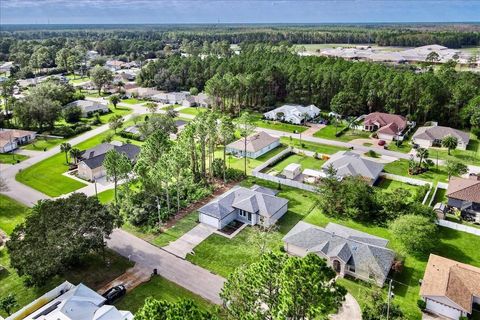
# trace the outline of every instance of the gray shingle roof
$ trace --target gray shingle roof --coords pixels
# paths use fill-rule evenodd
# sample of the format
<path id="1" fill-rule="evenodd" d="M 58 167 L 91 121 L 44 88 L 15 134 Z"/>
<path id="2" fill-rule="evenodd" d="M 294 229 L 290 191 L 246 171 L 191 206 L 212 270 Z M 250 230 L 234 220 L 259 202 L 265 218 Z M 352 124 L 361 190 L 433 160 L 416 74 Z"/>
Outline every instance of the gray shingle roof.
<path id="1" fill-rule="evenodd" d="M 100 103 L 95 101 L 85 100 L 76 100 L 65 106 L 67 107 L 71 107 L 75 106 L 79 107 L 82 111 L 82 112 L 87 113 L 96 111 L 100 110 L 104 111 L 108 111 L 108 106 L 105 104 Z"/>
<path id="2" fill-rule="evenodd" d="M 118 152 L 124 154 L 131 160 L 135 160 L 141 149 L 137 146 L 132 144 L 126 144 L 119 146 L 113 145 L 109 143 L 103 143 L 93 148 L 85 150 L 82 154 L 83 163 L 85 163 L 89 168 L 93 169 L 102 166 L 105 155 L 108 151 L 114 149 Z"/>
<path id="3" fill-rule="evenodd" d="M 449 127 L 441 126 L 425 126 L 423 127 L 419 127 L 413 136 L 413 139 L 419 139 L 432 141 L 437 140 L 442 140 L 446 135 L 451 135 L 455 137 L 466 145 L 469 141 L 470 138 L 468 133 L 455 129 Z"/>
<path id="4" fill-rule="evenodd" d="M 387 248 L 388 240 L 381 238 L 333 223 L 329 223 L 324 229 L 305 222 L 301 221 L 293 227 L 283 239 L 284 242 L 291 244 L 306 250 L 307 252 L 320 253 L 328 257 L 337 257 L 346 263 L 362 270 L 368 270 L 377 276 L 384 278 L 388 275 L 395 255 L 393 251 Z"/>
<path id="5" fill-rule="evenodd" d="M 331 164 L 335 168 L 337 172 L 337 176 L 343 177 L 348 175 L 353 176 L 359 176 L 366 177 L 370 179 L 376 179 L 384 168 L 383 164 L 362 158 L 358 154 L 351 152 L 345 151 L 341 151 L 334 154 L 322 167 L 326 171 Z"/>
<path id="6" fill-rule="evenodd" d="M 247 137 L 246 152 L 256 152 L 280 140 L 278 137 L 274 137 L 263 131 L 254 134 Z M 245 147 L 244 142 L 244 138 L 238 140 L 227 145 L 227 148 L 230 148 L 243 151 Z"/>
<path id="7" fill-rule="evenodd" d="M 253 213 L 257 213 L 265 217 L 269 217 L 276 213 L 281 208 L 288 203 L 288 199 L 281 198 L 274 195 L 276 192 L 270 189 L 254 185 L 249 189 L 239 186 L 235 187 L 199 209 L 198 211 L 204 214 L 217 218 L 222 219 L 229 214 L 238 209 Z"/>

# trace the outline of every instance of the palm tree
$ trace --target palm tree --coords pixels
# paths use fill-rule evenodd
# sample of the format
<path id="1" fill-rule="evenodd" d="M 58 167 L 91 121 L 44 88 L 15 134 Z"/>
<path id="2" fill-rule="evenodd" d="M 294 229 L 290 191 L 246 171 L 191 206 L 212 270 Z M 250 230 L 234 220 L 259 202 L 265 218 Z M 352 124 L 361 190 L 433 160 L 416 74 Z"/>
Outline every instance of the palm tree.
<path id="1" fill-rule="evenodd" d="M 73 158 L 75 163 L 76 164 L 77 164 L 82 152 L 81 151 L 80 149 L 76 148 L 72 148 L 69 153 L 71 158 Z"/>
<path id="2" fill-rule="evenodd" d="M 71 149 L 71 145 L 69 143 L 63 142 L 65 143 L 61 143 L 60 147 L 61 151 L 65 153 L 66 160 L 67 166 L 69 163 L 68 157 L 68 153 Z"/>
<path id="3" fill-rule="evenodd" d="M 117 106 L 117 105 L 120 101 L 120 97 L 119 99 L 118 95 L 113 95 L 110 97 L 110 101 L 113 105 L 116 110 Z"/>
<path id="4" fill-rule="evenodd" d="M 451 150 L 456 148 L 458 144 L 458 139 L 455 137 L 451 135 L 448 135 L 443 138 L 441 143 L 444 148 L 447 148 L 448 152 L 448 156 L 449 155 L 451 154 Z"/>
<path id="5" fill-rule="evenodd" d="M 416 156 L 419 158 L 419 162 L 418 165 L 421 170 L 423 163 L 427 164 L 427 160 L 429 156 L 429 152 L 428 149 L 424 148 L 418 148 L 416 152 Z"/>

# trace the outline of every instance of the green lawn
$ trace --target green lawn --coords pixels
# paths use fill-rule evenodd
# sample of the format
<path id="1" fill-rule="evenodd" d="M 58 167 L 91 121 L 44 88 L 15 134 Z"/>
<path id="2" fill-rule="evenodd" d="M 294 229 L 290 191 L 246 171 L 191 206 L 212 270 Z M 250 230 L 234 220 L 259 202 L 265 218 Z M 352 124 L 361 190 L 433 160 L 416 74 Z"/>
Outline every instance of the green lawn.
<path id="1" fill-rule="evenodd" d="M 22 204 L 4 195 L 0 194 L 0 213 L 1 211 L 0 220 L 0 229 L 9 234 L 13 231 L 14 227 L 20 223 L 24 220 L 28 212 L 28 208 Z"/>
<path id="2" fill-rule="evenodd" d="M 325 127 L 314 133 L 314 136 L 317 137 L 326 139 L 342 141 L 347 142 L 356 139 L 368 139 L 372 132 L 367 132 L 365 131 L 348 129 L 337 137 L 334 133 L 339 132 L 347 125 L 343 124 L 337 127 L 337 128 L 333 125 L 328 125 Z"/>
<path id="3" fill-rule="evenodd" d="M 434 201 L 433 199 L 432 205 L 436 205 L 435 204 L 440 202 L 443 203 L 447 203 L 446 192 L 447 190 L 445 189 L 437 188 L 437 190 L 435 194 Z"/>
<path id="4" fill-rule="evenodd" d="M 407 141 L 403 141 L 398 147 L 394 141 L 388 143 L 387 149 L 392 151 L 404 153 L 408 153 L 411 151 L 412 147 L 410 140 L 405 140 Z"/>
<path id="5" fill-rule="evenodd" d="M 216 307 L 203 298 L 160 276 L 154 276 L 151 280 L 135 288 L 124 297 L 114 304 L 119 310 L 128 310 L 134 313 L 141 307 L 142 307 L 146 298 L 151 297 L 160 300 L 165 300 L 171 302 L 176 302 L 182 299 L 186 299 L 193 300 L 201 309 L 215 312 Z"/>
<path id="6" fill-rule="evenodd" d="M 117 105 L 117 109 L 111 104 L 110 103 L 109 108 L 111 112 L 100 115 L 100 119 L 103 125 L 104 124 L 108 123 L 108 122 L 112 116 L 117 115 L 124 116 L 129 114 L 133 111 L 131 108 L 120 106 Z M 86 120 L 90 120 L 94 118 L 92 116 L 91 118 L 87 118 Z"/>
<path id="7" fill-rule="evenodd" d="M 272 167 L 267 169 L 281 173 L 285 167 L 292 163 L 296 163 L 301 165 L 302 170 L 307 169 L 321 170 L 322 165 L 326 162 L 323 160 L 317 159 L 308 156 L 296 154 L 293 154 L 283 159 L 277 163 Z"/>
<path id="8" fill-rule="evenodd" d="M 139 104 L 145 102 L 145 101 L 140 99 L 134 98 L 131 98 L 127 99 L 121 100 L 122 103 L 131 104 Z"/>
<path id="9" fill-rule="evenodd" d="M 58 139 L 48 138 L 37 137 L 33 142 L 26 145 L 22 147 L 22 149 L 29 150 L 38 151 L 42 151 L 47 150 L 56 146 L 68 140 L 61 138 Z"/>
<path id="10" fill-rule="evenodd" d="M 29 186 L 43 193 L 52 197 L 56 197 L 79 189 L 85 186 L 86 184 L 76 180 L 61 175 L 69 169 L 65 161 L 65 153 L 59 153 L 36 164 L 23 170 L 16 175 L 16 180 Z M 75 146 L 77 149 L 84 150 L 93 147 L 101 143 L 104 138 L 113 133 L 112 129 L 106 131 L 87 140 Z M 128 140 L 118 135 L 114 135 L 113 139 L 124 142 Z M 124 124 L 125 127 L 133 123 L 133 119 Z M 131 143 L 140 145 L 143 143 L 136 141 L 131 141 Z"/>
<path id="11" fill-rule="evenodd" d="M 0 153 L 0 163 L 9 164 L 14 164 L 18 162 L 20 162 L 29 158 L 29 157 L 24 155 L 11 153 Z"/>
<path id="12" fill-rule="evenodd" d="M 347 148 L 332 146 L 313 142 L 302 140 L 297 139 L 288 137 L 282 137 L 281 140 L 282 143 L 293 147 L 319 153 L 320 154 L 333 154 L 339 151 L 347 150 Z"/>
<path id="13" fill-rule="evenodd" d="M 253 113 L 252 116 L 255 120 L 255 124 L 257 127 L 275 130 L 292 133 L 301 133 L 307 130 L 309 128 L 306 126 L 304 126 L 286 123 L 276 121 L 264 120 L 262 119 L 263 115 L 257 113 Z"/>
<path id="14" fill-rule="evenodd" d="M 129 268 L 134 265 L 126 259 L 107 249 L 105 252 L 106 264 L 100 255 L 93 254 L 89 255 L 83 259 L 73 268 L 65 272 L 65 274 L 56 276 L 50 279 L 44 286 L 38 287 L 29 287 L 24 284 L 24 279 L 18 275 L 14 269 L 10 267 L 10 260 L 6 249 L 0 249 L 0 264 L 7 269 L 0 274 L 0 298 L 6 293 L 14 293 L 17 299 L 19 306 L 22 307 L 29 303 L 66 280 L 76 285 L 81 282 L 95 290 L 102 287 L 125 272 Z M 0 310 L 0 315 L 7 316 L 4 312 Z M 14 311 L 19 310 L 18 306 Z"/>
<path id="15" fill-rule="evenodd" d="M 255 159 L 247 158 L 247 174 L 251 174 L 252 170 L 272 157 L 283 151 L 286 147 L 282 145 L 278 147 Z M 238 158 L 234 156 L 227 154 L 226 161 L 228 167 L 244 171 L 244 158 Z M 215 153 L 215 158 L 219 158 L 223 159 L 223 149 L 219 148 Z"/>
<path id="16" fill-rule="evenodd" d="M 86 82 L 92 80 L 88 77 L 86 76 L 76 75 L 70 74 L 65 77 L 70 80 L 68 81 L 72 84 L 76 84 Z"/>
<path id="17" fill-rule="evenodd" d="M 445 170 L 445 167 L 441 166 L 437 169 L 435 165 L 431 167 L 428 171 L 421 174 L 415 175 L 408 175 L 408 164 L 409 164 L 408 160 L 403 159 L 399 159 L 399 160 L 386 164 L 384 168 L 385 172 L 398 175 L 410 177 L 416 179 L 424 180 L 434 182 L 438 181 L 443 182 L 448 182 L 448 175 Z"/>
<path id="18" fill-rule="evenodd" d="M 304 219 L 307 222 L 321 226 L 325 226 L 329 222 L 333 222 L 337 223 L 390 240 L 389 247 L 405 256 L 404 271 L 400 274 L 394 275 L 394 291 L 395 295 L 394 302 L 399 304 L 405 313 L 407 319 L 421 319 L 421 314 L 416 304 L 419 290 L 418 280 L 422 278 L 426 265 L 428 259 L 428 255 L 417 257 L 411 255 L 401 250 L 399 244 L 393 240 L 388 229 L 372 225 L 366 225 L 350 220 L 340 220 L 326 216 L 316 209 Z M 465 263 L 480 266 L 480 252 L 473 243 L 478 243 L 478 237 L 470 234 L 441 227 L 439 229 L 440 241 L 432 253 Z M 361 306 L 365 304 L 366 292 L 370 291 L 370 286 L 360 281 L 355 281 L 344 279 L 342 281 L 359 302 Z"/>
<path id="19" fill-rule="evenodd" d="M 380 178 L 379 182 L 374 186 L 386 192 L 392 192 L 397 189 L 400 188 L 408 190 L 411 194 L 413 198 L 414 197 L 420 189 L 419 186 L 413 185 L 406 183 L 401 182 L 388 179 Z"/>
<path id="20" fill-rule="evenodd" d="M 202 112 L 202 109 L 194 107 L 189 107 L 179 110 L 179 113 L 182 114 L 197 115 L 201 112 Z"/>
<path id="21" fill-rule="evenodd" d="M 190 213 L 183 218 L 176 222 L 176 224 L 165 231 L 161 233 L 145 230 L 143 230 L 128 223 L 124 224 L 122 228 L 131 233 L 155 245 L 160 247 L 168 245 L 171 242 L 176 240 L 196 226 L 198 222 L 198 213 L 199 212 L 195 211 Z"/>
<path id="22" fill-rule="evenodd" d="M 224 277 L 226 277 L 238 267 L 243 264 L 249 264 L 255 261 L 261 254 L 260 249 L 255 246 L 254 242 L 251 238 L 256 229 L 248 226 L 232 239 L 229 239 L 216 234 L 212 235 L 195 248 L 195 254 L 186 256 L 188 260 L 209 270 Z M 282 186 L 278 196 L 289 199 L 289 207 L 287 213 L 280 219 L 278 231 L 275 231 L 269 244 L 270 249 L 279 250 L 282 243 L 281 238 L 300 220 L 309 213 L 315 203 L 315 194 L 293 188 Z M 241 184 L 248 187 L 256 183 L 272 188 L 278 188 L 277 184 L 257 179 L 250 177 Z"/>
<path id="23" fill-rule="evenodd" d="M 467 150 L 451 150 L 451 155 L 448 155 L 448 150 L 441 148 L 429 148 L 429 153 L 431 159 L 436 159 L 438 155 L 438 159 L 449 160 L 454 160 L 462 162 L 466 164 L 476 165 L 480 165 L 480 142 L 479 138 L 472 134 L 470 136 L 470 141 L 467 147 Z"/>
<path id="24" fill-rule="evenodd" d="M 107 204 L 113 201 L 114 199 L 114 189 L 111 189 L 98 193 L 98 200 L 103 204 Z"/>

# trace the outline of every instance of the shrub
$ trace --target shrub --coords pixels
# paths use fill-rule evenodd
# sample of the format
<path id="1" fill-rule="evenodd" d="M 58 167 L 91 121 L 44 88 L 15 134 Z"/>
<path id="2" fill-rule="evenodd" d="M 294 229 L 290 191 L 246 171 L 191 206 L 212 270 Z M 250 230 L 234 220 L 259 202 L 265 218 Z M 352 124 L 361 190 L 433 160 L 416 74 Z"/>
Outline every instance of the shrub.
<path id="1" fill-rule="evenodd" d="M 66 122 L 71 123 L 75 123 L 79 121 L 81 117 L 82 113 L 80 107 L 76 106 L 72 106 L 70 107 L 64 108 L 62 112 L 62 116 L 65 120 Z"/>
<path id="2" fill-rule="evenodd" d="M 422 311 L 426 309 L 426 302 L 423 300 L 419 299 L 418 301 L 417 299 L 417 305 Z"/>
<path id="3" fill-rule="evenodd" d="M 75 132 L 71 127 L 67 126 L 60 126 L 62 127 L 57 127 L 50 133 L 53 135 L 65 137 L 65 138 L 73 136 L 75 133 Z"/>
<path id="4" fill-rule="evenodd" d="M 408 214 L 410 215 L 405 215 L 398 218 L 390 225 L 390 230 L 394 238 L 399 241 L 405 250 L 414 253 L 428 253 L 437 243 L 437 226 L 432 222 L 430 218 L 423 216 Z"/>

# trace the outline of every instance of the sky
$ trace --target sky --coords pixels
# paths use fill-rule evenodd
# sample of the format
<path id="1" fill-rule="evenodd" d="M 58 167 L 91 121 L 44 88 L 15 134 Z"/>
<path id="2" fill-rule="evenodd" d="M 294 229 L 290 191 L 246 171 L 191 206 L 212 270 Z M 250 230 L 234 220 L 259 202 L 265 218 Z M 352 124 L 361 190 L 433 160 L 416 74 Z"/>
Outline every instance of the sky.
<path id="1" fill-rule="evenodd" d="M 123 0 L 0 0 L 0 24 L 135 24 L 150 23 L 161 24 L 184 23 L 354 23 L 397 22 L 480 22 L 480 0 L 317 0 Z"/>

